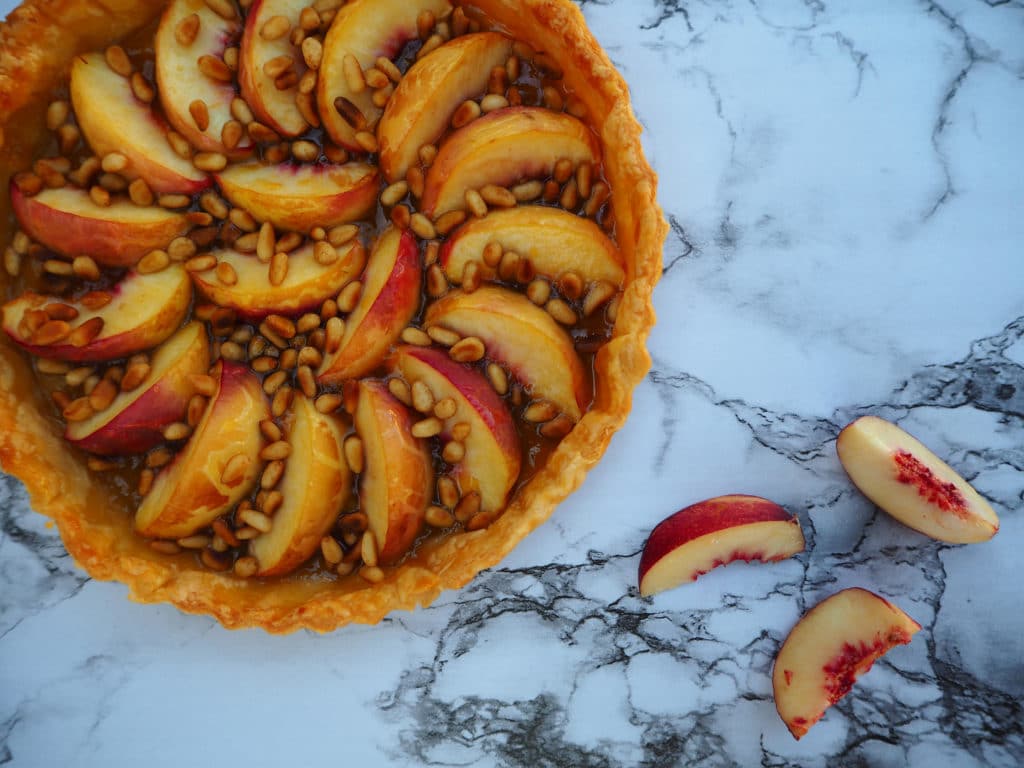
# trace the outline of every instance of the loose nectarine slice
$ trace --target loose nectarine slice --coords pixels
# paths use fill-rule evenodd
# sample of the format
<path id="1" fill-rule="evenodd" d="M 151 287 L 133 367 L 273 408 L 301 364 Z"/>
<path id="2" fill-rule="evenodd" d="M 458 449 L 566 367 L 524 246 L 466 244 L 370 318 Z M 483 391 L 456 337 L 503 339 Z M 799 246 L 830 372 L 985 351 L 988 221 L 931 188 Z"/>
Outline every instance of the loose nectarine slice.
<path id="1" fill-rule="evenodd" d="M 904 524 L 936 539 L 953 543 L 968 543 L 985 541 L 993 537 L 999 528 L 999 520 L 992 508 L 959 474 L 913 437 L 892 423 L 874 416 L 863 416 L 847 426 L 838 437 L 837 450 L 840 461 L 853 482 L 875 504 Z"/>
<path id="2" fill-rule="evenodd" d="M 369 258 L 362 282 L 362 291 L 355 307 L 346 319 L 345 331 L 337 351 L 327 350 L 317 377 L 322 383 L 333 384 L 367 374 L 382 362 L 388 351 L 419 308 L 422 271 L 416 242 L 411 233 L 390 227 L 380 236 Z"/>
<path id="3" fill-rule="evenodd" d="M 427 216 L 436 217 L 449 211 L 466 209 L 465 192 L 489 185 L 508 186 L 524 180 L 550 175 L 559 160 L 567 159 L 575 166 L 585 162 L 596 163 L 601 155 L 597 138 L 585 124 L 570 115 L 536 107 L 511 107 L 491 112 L 457 130 L 444 142 L 426 176 L 421 208 Z"/>
<path id="4" fill-rule="evenodd" d="M 270 222 L 276 227 L 305 233 L 317 226 L 326 228 L 364 218 L 375 205 L 379 184 L 379 174 L 372 166 L 362 163 L 307 165 L 283 164 L 275 166 L 266 166 L 259 163 L 231 165 L 215 177 L 223 193 L 235 206 L 244 208 L 258 220 Z"/>
<path id="5" fill-rule="evenodd" d="M 410 167 L 417 162 L 418 149 L 427 144 L 433 144 L 443 135 L 455 110 L 466 100 L 485 92 L 492 69 L 504 65 L 511 52 L 512 44 L 510 39 L 496 32 L 483 32 L 461 36 L 441 46 L 415 63 L 404 76 L 389 100 L 378 127 L 379 153 L 380 166 L 386 179 L 391 182 L 404 178 Z"/>
<path id="6" fill-rule="evenodd" d="M 84 420 L 68 422 L 65 438 L 84 450 L 103 455 L 126 455 L 142 453 L 164 441 L 163 428 L 173 422 L 181 420 L 195 391 L 189 376 L 208 372 L 210 362 L 210 349 L 205 327 L 200 322 L 191 322 L 161 345 L 152 356 L 149 376 L 134 390 L 119 393 L 109 407 Z"/>
<path id="7" fill-rule="evenodd" d="M 336 144 L 355 151 L 364 151 L 355 137 L 358 130 L 373 130 L 383 111 L 373 103 L 373 89 L 367 86 L 357 92 L 353 90 L 345 73 L 345 57 L 352 56 L 363 70 L 374 67 L 377 57 L 394 58 L 407 42 L 417 37 L 417 19 L 420 13 L 431 11 L 438 20 L 452 10 L 448 0 L 357 0 L 339 8 L 323 42 L 323 52 L 317 87 L 317 103 L 324 129 Z M 336 103 L 340 99 L 346 101 L 360 117 L 358 126 L 350 122 L 338 111 Z"/>
<path id="8" fill-rule="evenodd" d="M 365 264 L 365 250 L 360 243 L 354 241 L 336 249 L 337 260 L 325 266 L 316 260 L 312 243 L 303 246 L 289 254 L 287 274 L 281 284 L 275 285 L 268 281 L 268 265 L 254 256 L 230 250 L 213 252 L 219 262 L 231 265 L 236 281 L 230 285 L 221 281 L 215 271 L 193 272 L 191 276 L 198 290 L 211 301 L 219 306 L 233 308 L 247 318 L 258 319 L 272 313 L 290 315 L 312 310 L 318 310 L 324 301 L 337 295 L 342 288 L 360 274 Z"/>
<path id="9" fill-rule="evenodd" d="M 713 568 L 738 560 L 773 562 L 793 556 L 803 550 L 805 543 L 799 521 L 779 505 L 760 497 L 745 495 L 727 495 L 706 500 L 687 507 L 665 519 L 655 527 L 648 538 L 641 557 L 638 576 L 641 595 L 648 596 L 693 581 Z"/>
<path id="10" fill-rule="evenodd" d="M 12 340 L 35 356 L 77 362 L 98 362 L 124 357 L 151 348 L 164 341 L 179 328 L 186 315 L 192 296 L 191 283 L 184 269 L 176 264 L 158 273 L 146 275 L 130 273 L 109 291 L 102 294 L 103 302 L 95 301 L 97 294 L 85 297 L 80 301 L 63 302 L 52 297 L 28 292 L 3 305 L 3 327 Z M 46 308 L 56 306 L 75 318 L 66 322 L 66 334 L 60 327 L 41 325 L 38 313 L 54 314 Z"/>
<path id="11" fill-rule="evenodd" d="M 305 0 L 255 0 L 249 10 L 240 47 L 238 80 L 241 92 L 257 119 L 282 136 L 294 137 L 306 131 L 309 126 L 295 103 L 297 86 L 279 89 L 275 80 L 264 71 L 265 62 L 283 56 L 292 57 L 294 73 L 300 77 L 306 69 L 303 57 L 292 43 L 288 34 L 268 40 L 261 32 L 268 20 L 277 17 L 286 19 L 291 29 L 297 27 L 302 9 L 310 4 Z"/>
<path id="12" fill-rule="evenodd" d="M 118 200 L 105 207 L 96 204 L 85 191 L 68 187 L 57 189 L 46 189 L 31 197 L 26 196 L 12 183 L 10 187 L 11 205 L 21 227 L 30 237 L 53 250 L 70 257 L 88 254 L 101 264 L 117 267 L 133 266 L 141 258 L 152 250 L 165 248 L 171 240 L 189 230 L 191 226 L 184 215 L 153 206 L 141 207 L 124 200 Z"/>
<path id="13" fill-rule="evenodd" d="M 231 103 L 237 94 L 230 71 L 223 64 L 223 51 L 237 43 L 242 30 L 240 18 L 223 19 L 203 0 L 173 0 L 163 14 L 154 41 L 156 78 L 162 107 L 170 124 L 199 151 L 224 153 L 230 157 L 241 157 L 251 153 L 253 142 L 245 134 L 236 146 L 229 150 L 222 141 L 223 126 L 233 119 L 230 110 Z M 177 41 L 179 25 L 194 14 L 200 21 L 194 38 L 187 46 Z M 208 115 L 208 124 L 201 129 L 190 112 L 190 105 L 195 101 L 203 101 Z M 221 65 L 212 65 L 224 74 L 220 77 L 211 77 L 199 69 L 202 57 L 211 57 L 205 61 L 221 60 Z"/>
<path id="14" fill-rule="evenodd" d="M 404 346 L 395 351 L 392 366 L 411 384 L 420 380 L 429 388 L 436 400 L 452 397 L 456 405 L 456 413 L 444 422 L 445 430 L 441 437 L 446 439 L 456 424 L 468 425 L 464 458 L 454 467 L 452 472 L 463 494 L 478 492 L 481 498 L 481 509 L 485 512 L 498 511 L 504 508 L 507 497 L 518 477 L 521 467 L 521 448 L 511 414 L 483 375 L 474 368 L 452 361 L 446 353 L 436 348 Z"/>
<path id="15" fill-rule="evenodd" d="M 547 312 L 522 295 L 502 287 L 487 285 L 472 292 L 452 291 L 430 305 L 424 319 L 424 326 L 440 325 L 463 336 L 475 336 L 484 343 L 487 358 L 504 364 L 533 397 L 549 400 L 574 421 L 578 420 L 590 401 L 590 386 L 582 363 L 574 348 L 571 337 Z"/>
<path id="16" fill-rule="evenodd" d="M 897 607 L 872 592 L 857 587 L 842 591 L 824 600 L 803 616 L 789 634 L 777 655 L 773 671 L 773 685 L 776 708 L 793 736 L 798 740 L 821 718 L 825 710 L 847 694 L 858 677 L 869 670 L 874 662 L 894 646 L 909 643 L 913 635 L 920 630 L 920 625 Z"/>
<path id="17" fill-rule="evenodd" d="M 594 221 L 557 208 L 524 204 L 511 209 L 490 211 L 484 218 L 471 220 L 456 230 L 441 248 L 439 261 L 450 281 L 460 284 L 467 263 L 476 262 L 484 279 L 495 279 L 497 270 L 483 261 L 483 252 L 490 242 L 498 243 L 504 251 L 512 251 L 528 259 L 534 273 L 554 281 L 567 272 L 576 272 L 584 283 L 603 281 L 615 286 L 621 285 L 624 278 L 623 260 L 615 245 Z"/>
<path id="18" fill-rule="evenodd" d="M 128 160 L 128 166 L 118 173 L 129 180 L 142 177 L 153 192 L 194 194 L 211 184 L 209 176 L 175 153 L 166 140 L 167 126 L 153 112 L 149 105 L 138 100 L 134 94 L 130 80 L 113 71 L 99 52 L 76 56 L 71 69 L 70 91 L 76 119 L 93 152 L 100 158 L 111 152 L 119 152 Z"/>
<path id="19" fill-rule="evenodd" d="M 278 487 L 283 496 L 283 502 L 274 514 L 272 530 L 253 539 L 249 551 L 258 561 L 260 575 L 269 576 L 290 573 L 318 550 L 322 538 L 330 529 L 350 494 L 352 483 L 351 473 L 344 457 L 343 444 L 346 429 L 336 416 L 318 413 L 311 400 L 297 394 L 292 409 L 292 421 L 288 431 L 288 439 L 291 449 L 284 474 Z"/>
<path id="20" fill-rule="evenodd" d="M 171 463 L 158 474 L 136 513 L 135 528 L 142 536 L 168 538 L 185 537 L 208 525 L 247 495 L 258 477 L 261 467 L 259 456 L 263 443 L 259 422 L 270 417 L 269 407 L 258 378 L 243 365 L 223 361 L 214 373 L 217 389 L 187 444 Z M 230 461 L 233 468 L 225 483 L 225 471 Z"/>
<path id="21" fill-rule="evenodd" d="M 413 420 L 409 410 L 391 394 L 384 382 L 365 380 L 359 383 L 359 395 L 354 421 L 356 430 L 362 440 L 364 453 L 364 469 L 360 481 L 360 509 L 368 515 L 370 529 L 376 537 L 379 563 L 386 565 L 393 564 L 409 551 L 422 529 L 426 510 L 431 498 L 433 479 L 433 471 L 430 454 L 426 441 L 414 437 L 410 432 Z"/>

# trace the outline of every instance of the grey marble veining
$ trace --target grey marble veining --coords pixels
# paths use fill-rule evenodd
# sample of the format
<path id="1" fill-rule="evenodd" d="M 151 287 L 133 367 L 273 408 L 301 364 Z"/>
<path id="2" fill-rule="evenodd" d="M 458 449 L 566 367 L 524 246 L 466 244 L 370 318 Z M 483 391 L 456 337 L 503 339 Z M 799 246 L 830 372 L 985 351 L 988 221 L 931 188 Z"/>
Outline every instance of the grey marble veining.
<path id="1" fill-rule="evenodd" d="M 181 765 L 190 760 L 302 765 L 341 759 L 396 766 L 1015 766 L 1024 763 L 1024 625 L 1018 560 L 1024 540 L 1024 149 L 1024 2 L 916 2 L 583 0 L 588 22 L 630 84 L 671 230 L 655 299 L 659 322 L 649 343 L 655 366 L 636 394 L 632 417 L 581 490 L 500 565 L 426 609 L 393 615 L 376 627 L 349 627 L 326 636 L 227 632 L 208 619 L 126 601 L 124 587 L 91 581 L 72 564 L 46 520 L 29 510 L 20 483 L 0 476 L 0 765 Z M 798 743 L 773 710 L 770 669 L 778 647 L 803 611 L 847 585 L 866 587 L 894 601 L 924 627 L 910 645 L 892 650 Z M 1002 527 L 991 543 L 945 545 L 905 528 L 875 508 L 851 486 L 835 457 L 835 434 L 865 412 L 896 420 L 961 471 L 995 505 Z M 652 599 L 638 597 L 635 572 L 646 535 L 658 521 L 685 504 L 730 491 L 762 494 L 798 513 L 808 542 L 804 554 L 776 564 L 734 564 Z"/>

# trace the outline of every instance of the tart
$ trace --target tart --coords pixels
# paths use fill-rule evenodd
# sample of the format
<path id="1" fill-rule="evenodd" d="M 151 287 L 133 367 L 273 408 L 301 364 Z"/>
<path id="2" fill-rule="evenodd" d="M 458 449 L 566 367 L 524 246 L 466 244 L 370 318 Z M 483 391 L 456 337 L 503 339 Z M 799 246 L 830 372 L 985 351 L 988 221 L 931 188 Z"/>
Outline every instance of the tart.
<path id="1" fill-rule="evenodd" d="M 34 509 L 53 517 L 69 552 L 94 578 L 120 580 L 137 602 L 170 602 L 185 611 L 212 615 L 226 627 L 327 631 L 426 603 L 498 562 L 578 486 L 629 412 L 632 391 L 650 366 L 645 347 L 666 227 L 655 200 L 656 178 L 644 159 L 625 84 L 594 40 L 574 4 L 560 0 L 350 0 L 178 0 L 160 3 L 29 0 L 0 25 L 0 155 L 11 214 L 3 221 L 3 331 L 0 341 L 0 463 L 26 483 Z"/>

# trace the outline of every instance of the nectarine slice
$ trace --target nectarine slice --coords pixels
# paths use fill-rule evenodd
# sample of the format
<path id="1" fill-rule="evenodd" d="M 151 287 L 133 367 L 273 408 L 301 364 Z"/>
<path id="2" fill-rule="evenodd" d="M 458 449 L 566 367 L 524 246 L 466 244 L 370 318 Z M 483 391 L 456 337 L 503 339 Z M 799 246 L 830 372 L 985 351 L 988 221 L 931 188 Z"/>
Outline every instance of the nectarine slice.
<path id="1" fill-rule="evenodd" d="M 805 614 L 791 631 L 777 655 L 773 671 L 773 685 L 776 709 L 794 737 L 799 740 L 823 715 L 825 710 L 847 694 L 858 677 L 868 671 L 876 660 L 896 645 L 907 644 L 921 626 L 903 611 L 872 592 L 858 588 L 849 588 L 829 597 Z"/>
<path id="2" fill-rule="evenodd" d="M 223 361 L 215 375 L 217 389 L 188 442 L 174 460 L 157 475 L 148 494 L 142 500 L 135 517 L 135 530 L 143 536 L 175 539 L 187 536 L 208 525 L 243 499 L 254 485 L 262 467 L 259 456 L 263 443 L 259 422 L 270 417 L 270 410 L 258 378 L 243 365 Z M 241 471 L 230 473 L 225 483 L 225 469 L 232 460 L 235 467 L 241 467 Z"/>
<path id="3" fill-rule="evenodd" d="M 892 423 L 875 416 L 863 416 L 844 428 L 837 439 L 837 452 L 841 463 L 855 485 L 875 504 L 907 526 L 938 540 L 954 543 L 969 543 L 985 541 L 993 537 L 1000 527 L 998 517 L 989 504 L 959 474 L 913 437 Z"/>
<path id="4" fill-rule="evenodd" d="M 205 327 L 200 322 L 191 322 L 162 344 L 151 357 L 149 377 L 134 390 L 119 393 L 109 407 L 84 420 L 68 422 L 64 437 L 84 450 L 103 455 L 126 455 L 142 453 L 164 441 L 162 430 L 165 426 L 182 418 L 195 391 L 190 379 L 190 375 L 207 373 L 210 363 L 210 349 Z"/>
<path id="5" fill-rule="evenodd" d="M 279 487 L 284 501 L 274 514 L 272 529 L 251 541 L 250 552 L 258 561 L 260 575 L 269 576 L 289 573 L 303 563 L 319 548 L 321 539 L 329 531 L 351 492 L 352 478 L 343 453 L 343 444 L 346 428 L 336 416 L 318 413 L 312 401 L 299 394 L 294 400 L 288 438 L 291 450 Z"/>
<path id="6" fill-rule="evenodd" d="M 487 358 L 503 363 L 522 384 L 531 396 L 549 400 L 574 421 L 578 420 L 590 401 L 590 387 L 582 362 L 576 352 L 571 337 L 547 312 L 522 295 L 502 287 L 483 286 L 472 292 L 452 291 L 430 305 L 424 319 L 424 326 L 440 325 L 464 336 L 475 336 L 484 343 Z"/>
<path id="7" fill-rule="evenodd" d="M 559 160 L 567 159 L 575 166 L 584 163 L 596 163 L 600 156 L 598 139 L 586 125 L 572 116 L 537 107 L 511 107 L 491 112 L 473 121 L 451 134 L 441 147 L 426 176 L 421 208 L 426 215 L 436 217 L 453 210 L 466 209 L 465 193 L 491 184 L 504 187 L 526 180 L 550 175 Z"/>
<path id="8" fill-rule="evenodd" d="M 639 566 L 638 578 L 641 595 L 648 596 L 695 580 L 715 567 L 739 560 L 773 562 L 793 556 L 804 549 L 805 543 L 798 519 L 779 505 L 760 497 L 745 495 L 729 495 L 712 498 L 689 506 L 665 519 L 653 529 L 644 547 Z"/>
<path id="9" fill-rule="evenodd" d="M 368 515 L 369 527 L 376 539 L 379 563 L 386 565 L 393 564 L 409 551 L 422 529 L 426 510 L 431 498 L 434 472 L 427 442 L 411 435 L 413 420 L 410 411 L 388 391 L 387 385 L 380 381 L 364 380 L 358 386 L 359 397 L 354 418 L 356 430 L 362 440 L 365 467 L 360 479 L 360 509 Z"/>

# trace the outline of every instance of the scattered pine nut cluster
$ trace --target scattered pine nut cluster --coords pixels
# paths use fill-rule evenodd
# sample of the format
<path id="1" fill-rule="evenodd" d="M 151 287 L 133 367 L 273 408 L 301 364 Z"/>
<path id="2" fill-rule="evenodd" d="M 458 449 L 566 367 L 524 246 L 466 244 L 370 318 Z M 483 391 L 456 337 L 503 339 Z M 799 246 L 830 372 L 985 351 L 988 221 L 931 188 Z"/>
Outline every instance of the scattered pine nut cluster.
<path id="1" fill-rule="evenodd" d="M 2 259 L 13 286 L 3 310 L 3 330 L 26 351 L 90 470 L 127 485 L 136 530 L 160 554 L 197 557 L 206 568 L 246 578 L 287 574 L 312 560 L 337 575 L 379 582 L 432 531 L 479 530 L 498 518 L 515 492 L 585 413 L 594 395 L 592 358 L 614 326 L 624 274 L 597 134 L 587 125 L 586 106 L 564 86 L 558 62 L 495 30 L 476 11 L 441 0 L 318 0 L 305 8 L 284 0 L 173 0 L 155 30 L 74 61 L 68 83 L 45 111 L 53 140 L 46 154 L 12 179 L 11 202 L 19 226 Z"/>

